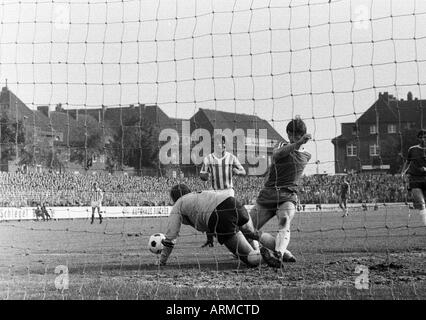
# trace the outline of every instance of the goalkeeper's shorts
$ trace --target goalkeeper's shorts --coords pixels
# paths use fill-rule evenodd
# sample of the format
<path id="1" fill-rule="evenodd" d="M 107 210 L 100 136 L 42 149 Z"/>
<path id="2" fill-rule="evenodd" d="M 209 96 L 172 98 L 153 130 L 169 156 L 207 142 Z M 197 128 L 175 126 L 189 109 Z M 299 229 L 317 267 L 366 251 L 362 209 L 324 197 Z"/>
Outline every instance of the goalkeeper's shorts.
<path id="1" fill-rule="evenodd" d="M 234 197 L 229 197 L 216 207 L 216 208 L 210 216 L 208 224 L 209 230 L 207 233 L 216 236 L 219 243 L 222 244 L 227 240 L 238 232 L 240 227 L 247 223 L 249 220 L 249 215 L 247 211 L 244 206 L 239 203 Z"/>

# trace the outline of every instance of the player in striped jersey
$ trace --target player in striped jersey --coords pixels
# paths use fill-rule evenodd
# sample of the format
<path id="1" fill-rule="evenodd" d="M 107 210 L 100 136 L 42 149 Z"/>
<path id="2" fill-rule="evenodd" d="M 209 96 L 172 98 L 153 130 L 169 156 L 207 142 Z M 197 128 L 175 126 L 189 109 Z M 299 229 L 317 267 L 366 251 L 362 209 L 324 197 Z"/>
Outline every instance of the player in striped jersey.
<path id="1" fill-rule="evenodd" d="M 209 180 L 210 176 L 213 190 L 219 191 L 230 196 L 234 197 L 233 180 L 233 174 L 240 175 L 245 175 L 246 171 L 239 161 L 237 157 L 226 151 L 226 140 L 224 135 L 215 135 L 214 140 L 214 152 L 205 157 L 200 172 L 200 178 L 205 181 Z M 201 247 L 207 247 L 205 246 L 213 247 L 213 236 L 207 234 L 207 242 Z"/>
<path id="2" fill-rule="evenodd" d="M 418 132 L 417 137 L 420 143 L 409 148 L 407 160 L 404 164 L 402 171 L 402 176 L 407 175 L 409 184 L 407 189 L 410 190 L 413 196 L 414 203 L 414 207 L 419 210 L 423 222 L 426 226 L 426 208 L 425 204 L 426 190 L 426 130 L 424 128 Z"/>
<path id="3" fill-rule="evenodd" d="M 244 207 L 239 205 L 237 199 L 222 192 L 216 192 L 212 190 L 199 192 L 191 192 L 189 188 L 183 184 L 173 186 L 170 192 L 170 195 L 174 205 L 168 219 L 167 231 L 165 234 L 165 238 L 162 242 L 164 247 L 161 254 L 158 264 L 165 265 L 175 245 L 176 240 L 179 234 L 182 224 L 190 226 L 201 232 L 209 232 L 217 237 L 219 243 L 225 245 L 228 250 L 249 266 L 258 266 L 264 259 L 267 263 L 272 257 L 268 255 L 268 250 L 264 257 L 258 250 L 254 250 L 247 240 L 247 238 L 258 240 L 263 245 L 273 248 L 275 245 L 275 238 L 269 234 L 255 230 L 250 223 L 250 216 Z"/>
<path id="4" fill-rule="evenodd" d="M 270 266 L 277 267 L 281 267 L 282 262 L 296 262 L 294 256 L 287 250 L 290 240 L 290 224 L 296 210 L 298 183 L 306 165 L 312 156 L 301 147 L 311 139 L 311 135 L 306 133 L 307 129 L 305 123 L 298 116 L 286 126 L 289 142 L 283 141 L 278 143 L 273 152 L 272 161 L 264 187 L 259 193 L 256 204 L 250 212 L 255 229 L 259 229 L 265 225 L 272 217 L 277 216 L 278 220 L 279 228 L 276 240 L 275 250 L 270 255 L 275 258 Z M 261 250 L 267 250 L 264 246 Z"/>
<path id="5" fill-rule="evenodd" d="M 103 197 L 103 193 L 101 189 L 98 186 L 97 182 L 93 182 L 93 187 L 91 191 L 91 205 L 92 209 L 91 224 L 93 224 L 96 209 L 97 209 L 99 217 L 99 222 L 101 225 L 102 221 L 101 208 Z"/>

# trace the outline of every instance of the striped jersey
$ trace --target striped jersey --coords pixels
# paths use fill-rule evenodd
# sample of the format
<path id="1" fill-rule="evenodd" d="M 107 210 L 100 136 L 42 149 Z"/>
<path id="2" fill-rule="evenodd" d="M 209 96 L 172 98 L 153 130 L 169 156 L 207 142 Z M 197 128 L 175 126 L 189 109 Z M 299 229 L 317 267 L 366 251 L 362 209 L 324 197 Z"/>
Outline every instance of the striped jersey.
<path id="1" fill-rule="evenodd" d="M 229 189 L 233 188 L 233 183 L 232 179 L 233 175 L 233 168 L 241 165 L 237 157 L 232 154 L 226 151 L 223 156 L 219 159 L 213 152 L 204 158 L 203 164 L 200 173 L 210 173 L 211 175 L 212 188 L 215 190 L 220 190 Z"/>
<path id="2" fill-rule="evenodd" d="M 426 148 L 423 148 L 419 145 L 415 145 L 411 147 L 410 147 L 408 151 L 408 159 L 407 159 L 410 163 L 407 173 L 412 177 L 420 177 L 424 178 L 426 176 L 426 172 L 423 169 L 423 167 L 426 167 Z"/>
<path id="3" fill-rule="evenodd" d="M 288 190 L 291 192 L 297 192 L 298 183 L 303 173 L 304 169 L 311 158 L 311 154 L 305 150 L 301 149 L 292 151 L 289 155 L 278 159 L 273 158 L 269 170 L 265 184 L 265 188 L 283 188 Z M 278 149 L 288 144 L 285 140 L 277 144 L 276 149 Z"/>
<path id="4" fill-rule="evenodd" d="M 99 188 L 95 188 L 97 189 L 92 189 L 91 196 L 91 201 L 94 202 L 101 202 L 103 199 L 103 193 L 101 189 Z"/>
<path id="5" fill-rule="evenodd" d="M 167 239 L 172 240 L 177 239 L 182 224 L 189 225 L 199 231 L 204 232 L 208 231 L 208 223 L 211 215 L 218 205 L 220 204 L 230 196 L 225 193 L 217 192 L 213 190 L 208 191 L 196 192 L 187 194 L 178 199 L 174 205 L 169 215 L 167 231 L 165 235 Z"/>

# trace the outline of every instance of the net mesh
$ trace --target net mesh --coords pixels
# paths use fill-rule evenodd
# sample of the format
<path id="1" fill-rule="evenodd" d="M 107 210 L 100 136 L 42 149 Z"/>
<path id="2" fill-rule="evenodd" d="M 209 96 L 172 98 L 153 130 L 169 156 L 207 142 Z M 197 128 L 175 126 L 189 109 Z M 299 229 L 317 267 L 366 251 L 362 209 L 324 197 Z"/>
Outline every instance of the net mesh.
<path id="1" fill-rule="evenodd" d="M 375 299 L 425 298 L 425 228 L 400 175 L 377 174 L 372 170 L 391 164 L 391 172 L 398 173 L 411 145 L 410 132 L 424 127 L 426 44 L 426 4 L 421 0 L 376 2 L 364 0 L 208 1 L 23 1 L 0 2 L 0 80 L 4 85 L 1 96 L 1 177 L 1 218 L 0 229 L 0 296 L 5 299 Z M 149 235 L 167 230 L 168 191 L 176 183 L 187 183 L 192 190 L 210 189 L 210 183 L 199 180 L 199 164 L 183 163 L 194 154 L 191 132 L 206 127 L 206 116 L 211 129 L 241 129 L 267 129 L 268 138 L 274 130 L 286 140 L 286 124 L 298 115 L 304 120 L 313 139 L 305 146 L 312 155 L 301 182 L 300 204 L 291 225 L 290 249 L 298 261 L 276 270 L 264 266 L 248 268 L 215 242 L 215 248 L 201 248 L 206 236 L 184 225 L 166 268 L 154 265 L 158 258 L 147 250 Z M 234 177 L 235 196 L 250 207 L 263 184 L 263 177 Z M 178 134 L 176 163 L 165 165 L 158 159 L 165 142 L 158 139 L 162 129 L 173 129 Z M 103 213 L 104 221 L 90 224 L 92 191 L 94 181 L 104 190 L 103 206 L 117 208 Z M 365 170 L 349 176 L 351 194 L 348 217 L 338 207 L 341 176 L 328 176 L 321 173 L 340 173 Z M 34 217 L 37 203 L 46 203 L 53 220 L 42 222 L 46 216 Z M 381 100 L 392 106 L 396 121 L 384 122 Z M 261 229 L 275 235 L 279 228 L 274 218 Z M 412 103 L 414 118 L 407 117 L 406 102 Z M 248 146 L 233 149 L 234 154 L 247 151 Z M 347 145 L 344 130 L 350 130 L 351 140 Z M 341 143 L 343 154 L 334 151 Z M 280 139 L 269 139 L 268 146 Z M 190 146 L 185 154 L 184 143 Z"/>

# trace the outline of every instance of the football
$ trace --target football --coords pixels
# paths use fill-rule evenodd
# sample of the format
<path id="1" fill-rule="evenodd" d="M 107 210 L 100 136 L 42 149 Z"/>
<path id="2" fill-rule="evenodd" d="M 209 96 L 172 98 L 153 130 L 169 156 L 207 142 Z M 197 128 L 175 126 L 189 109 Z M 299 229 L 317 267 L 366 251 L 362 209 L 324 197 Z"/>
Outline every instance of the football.
<path id="1" fill-rule="evenodd" d="M 164 238 L 165 240 L 165 235 L 161 233 L 157 233 L 152 235 L 151 236 L 149 239 L 148 247 L 151 252 L 155 254 L 160 254 L 163 248 L 163 244 L 161 242 Z"/>

